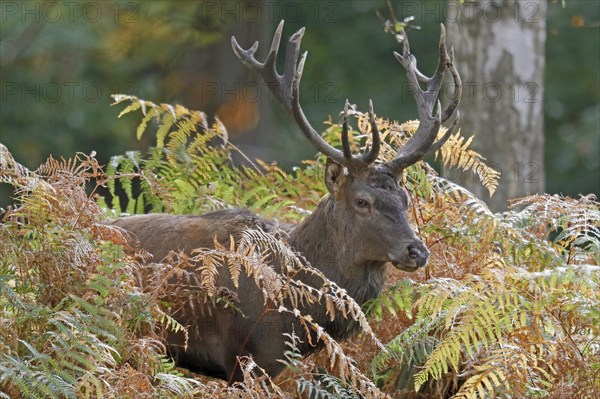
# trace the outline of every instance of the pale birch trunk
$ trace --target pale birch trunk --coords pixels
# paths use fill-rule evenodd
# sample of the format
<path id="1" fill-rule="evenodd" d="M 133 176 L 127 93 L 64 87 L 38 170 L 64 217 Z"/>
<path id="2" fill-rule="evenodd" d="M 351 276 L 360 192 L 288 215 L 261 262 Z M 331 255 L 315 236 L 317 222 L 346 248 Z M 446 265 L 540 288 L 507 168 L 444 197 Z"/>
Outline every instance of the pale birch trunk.
<path id="1" fill-rule="evenodd" d="M 545 28 L 546 2 L 538 0 L 482 0 L 480 1 L 450 2 L 448 6 L 447 19 L 449 42 L 454 45 L 457 66 L 465 87 L 460 108 L 463 117 L 462 134 L 468 136 L 476 133 L 474 148 L 502 173 L 499 187 L 492 198 L 473 176 L 453 170 L 445 171 L 446 176 L 465 186 L 487 202 L 493 211 L 505 211 L 508 199 L 544 191 L 544 168 L 543 84 L 546 34 Z"/>

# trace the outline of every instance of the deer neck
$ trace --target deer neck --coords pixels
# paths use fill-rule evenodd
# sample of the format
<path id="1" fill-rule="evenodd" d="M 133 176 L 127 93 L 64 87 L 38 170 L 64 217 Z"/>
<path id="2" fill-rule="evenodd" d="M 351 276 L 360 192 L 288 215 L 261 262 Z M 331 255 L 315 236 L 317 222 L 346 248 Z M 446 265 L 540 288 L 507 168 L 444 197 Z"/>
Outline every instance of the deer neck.
<path id="1" fill-rule="evenodd" d="M 361 305 L 381 292 L 385 279 L 385 262 L 367 261 L 361 261 L 354 248 L 356 238 L 352 232 L 350 224 L 336 217 L 335 201 L 329 196 L 319 204 L 316 210 L 302 221 L 289 230 L 289 241 L 292 247 L 306 258 L 312 266 L 322 271 L 325 276 L 343 288 Z"/>

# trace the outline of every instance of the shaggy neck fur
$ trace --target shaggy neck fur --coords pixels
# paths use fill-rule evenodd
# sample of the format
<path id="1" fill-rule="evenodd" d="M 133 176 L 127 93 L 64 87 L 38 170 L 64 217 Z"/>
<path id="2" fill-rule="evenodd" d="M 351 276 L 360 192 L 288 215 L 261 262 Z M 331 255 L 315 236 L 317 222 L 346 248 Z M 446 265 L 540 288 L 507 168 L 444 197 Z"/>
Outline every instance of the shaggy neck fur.
<path id="1" fill-rule="evenodd" d="M 290 244 L 308 260 L 312 265 L 320 270 L 331 280 L 343 288 L 361 305 L 381 292 L 385 279 L 385 262 L 375 261 L 361 261 L 357 259 L 354 241 L 356 237 L 355 232 L 351 230 L 352 225 L 335 210 L 336 203 L 330 196 L 321 202 L 315 211 L 301 222 L 289 230 Z"/>

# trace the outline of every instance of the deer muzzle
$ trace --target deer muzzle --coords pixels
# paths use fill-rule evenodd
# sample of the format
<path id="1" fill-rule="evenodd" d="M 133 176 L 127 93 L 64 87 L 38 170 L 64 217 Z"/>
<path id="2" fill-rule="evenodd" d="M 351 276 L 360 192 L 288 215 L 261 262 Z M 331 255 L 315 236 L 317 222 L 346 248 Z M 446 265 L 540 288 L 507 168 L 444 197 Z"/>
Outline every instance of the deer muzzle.
<path id="1" fill-rule="evenodd" d="M 404 248 L 403 252 L 399 256 L 391 253 L 387 255 L 391 263 L 397 268 L 406 271 L 414 271 L 426 265 L 430 254 L 427 248 L 423 242 L 418 240 L 413 242 L 412 242 Z"/>

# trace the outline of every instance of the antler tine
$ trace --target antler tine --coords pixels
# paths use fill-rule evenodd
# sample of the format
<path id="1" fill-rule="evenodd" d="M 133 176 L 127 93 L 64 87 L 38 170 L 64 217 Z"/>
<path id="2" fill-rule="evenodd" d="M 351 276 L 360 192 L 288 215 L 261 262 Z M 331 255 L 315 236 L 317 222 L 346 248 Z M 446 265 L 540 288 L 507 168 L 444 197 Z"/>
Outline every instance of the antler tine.
<path id="1" fill-rule="evenodd" d="M 277 27 L 272 40 L 270 48 L 269 53 L 265 62 L 265 64 L 271 64 L 274 72 L 276 72 L 275 68 L 275 64 L 279 49 L 284 23 L 283 19 Z"/>
<path id="2" fill-rule="evenodd" d="M 260 73 L 264 81 L 277 99 L 287 111 L 291 113 L 307 139 L 314 145 L 316 149 L 336 162 L 353 169 L 366 167 L 376 159 L 379 149 L 379 135 L 373 118 L 372 105 L 370 107 L 371 122 L 373 134 L 373 148 L 365 155 L 358 157 L 352 156 L 348 139 L 348 103 L 345 107 L 342 138 L 343 146 L 343 153 L 327 143 L 315 130 L 305 116 L 299 101 L 299 87 L 307 54 L 305 51 L 298 62 L 298 57 L 302 38 L 304 33 L 303 27 L 290 37 L 287 45 L 285 59 L 284 74 L 280 75 L 275 67 L 284 24 L 283 19 L 278 26 L 273 38 L 268 56 L 264 62 L 259 62 L 255 57 L 255 53 L 258 47 L 258 42 L 254 43 L 252 47 L 247 50 L 241 48 L 234 37 L 232 37 L 232 45 L 234 52 L 244 65 Z"/>
<path id="3" fill-rule="evenodd" d="M 461 112 L 457 111 L 456 117 L 452 124 L 448 129 L 442 138 L 437 141 L 431 145 L 425 156 L 430 155 L 436 152 L 443 146 L 450 136 L 456 132 L 457 128 L 460 123 L 460 113 Z"/>
<path id="4" fill-rule="evenodd" d="M 369 101 L 369 110 L 368 110 L 370 126 L 371 126 L 372 140 L 372 146 L 370 150 L 362 156 L 363 161 L 368 164 L 372 163 L 376 160 L 380 150 L 380 136 L 376 122 L 373 109 L 373 104 L 371 98 Z"/>
<path id="5" fill-rule="evenodd" d="M 372 100 L 369 100 L 369 108 L 368 112 L 371 129 L 372 139 L 372 147 L 364 154 L 358 157 L 354 157 L 351 152 L 348 133 L 348 109 L 349 105 L 348 100 L 346 100 L 343 112 L 342 121 L 342 142 L 343 154 L 346 159 L 351 160 L 356 167 L 364 167 L 372 163 L 377 159 L 380 149 L 380 136 L 374 115 Z"/>
<path id="6" fill-rule="evenodd" d="M 411 56 L 410 51 L 410 44 L 409 39 L 407 35 L 404 36 L 403 44 L 402 55 L 396 52 L 393 53 L 397 60 L 399 60 L 399 58 L 397 57 L 403 58 L 407 58 Z M 414 70 L 417 78 L 420 82 L 425 83 L 429 82 L 430 78 L 423 74 L 417 69 L 415 64 L 415 68 Z"/>
<path id="7" fill-rule="evenodd" d="M 348 110 L 349 104 L 347 99 L 346 99 L 343 112 L 342 123 L 342 131 L 341 136 L 342 142 L 343 154 L 345 158 L 351 158 L 352 156 L 348 135 Z"/>
<path id="8" fill-rule="evenodd" d="M 416 58 L 410 52 L 410 48 L 407 39 L 404 44 L 402 55 L 394 51 L 394 56 L 403 66 L 406 70 L 408 82 L 417 105 L 419 120 L 419 126 L 414 134 L 394 159 L 386 164 L 393 170 L 399 173 L 408 166 L 419 161 L 427 155 L 438 150 L 455 131 L 460 120 L 459 113 L 454 122 L 441 139 L 436 142 L 437 134 L 442 123 L 449 119 L 458 106 L 462 92 L 462 83 L 459 75 L 454 65 L 454 57 L 453 48 L 448 55 L 446 44 L 446 29 L 441 25 L 439 48 L 439 58 L 436 70 L 432 76 L 428 77 L 419 72 L 416 66 Z M 447 70 L 449 69 L 454 81 L 454 91 L 452 100 L 442 112 L 440 103 L 437 99 Z M 437 108 L 435 116 L 430 115 L 437 101 Z M 425 83 L 426 89 L 422 89 L 419 82 Z"/>
<path id="9" fill-rule="evenodd" d="M 454 85 L 452 98 L 444 110 L 442 116 L 442 122 L 445 122 L 449 118 L 459 105 L 462 94 L 462 82 L 459 74 L 454 63 L 454 49 L 451 45 L 448 68 L 453 78 Z"/>
<path id="10" fill-rule="evenodd" d="M 437 65 L 436 70 L 431 78 L 426 78 L 427 87 L 428 91 L 433 88 L 435 94 L 436 99 L 444 77 L 445 73 L 450 62 L 450 58 L 448 55 L 446 48 L 446 32 L 445 28 L 442 23 L 440 26 L 439 55 L 439 60 Z M 420 74 L 419 70 L 416 72 Z"/>
<path id="11" fill-rule="evenodd" d="M 246 67 L 254 69 L 258 69 L 262 68 L 265 64 L 259 62 L 254 58 L 254 54 L 258 48 L 259 42 L 255 41 L 251 47 L 247 50 L 245 50 L 237 43 L 236 39 L 232 35 L 231 41 L 233 50 L 236 55 L 240 60 Z"/>
<path id="12" fill-rule="evenodd" d="M 302 39 L 305 31 L 304 26 L 290 37 L 286 50 L 286 57 L 284 69 L 284 76 L 286 76 L 292 80 L 296 77 L 296 61 L 298 58 L 299 51 Z M 306 51 L 303 56 L 301 61 L 303 65 L 306 58 Z"/>

